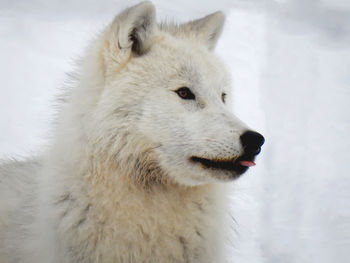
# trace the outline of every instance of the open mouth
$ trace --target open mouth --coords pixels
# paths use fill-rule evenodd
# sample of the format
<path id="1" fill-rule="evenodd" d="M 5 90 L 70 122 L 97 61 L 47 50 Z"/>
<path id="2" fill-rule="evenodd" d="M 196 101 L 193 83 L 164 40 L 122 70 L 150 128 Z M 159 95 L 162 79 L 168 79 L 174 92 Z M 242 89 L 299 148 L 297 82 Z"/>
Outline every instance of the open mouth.
<path id="1" fill-rule="evenodd" d="M 237 173 L 237 174 L 241 174 L 245 172 L 248 168 L 255 165 L 254 161 L 254 157 L 245 155 L 243 155 L 235 159 L 224 160 L 220 159 L 209 159 L 201 157 L 193 156 L 189 159 L 193 162 L 197 162 L 202 164 L 205 168 L 216 169 L 220 170 L 233 171 Z"/>

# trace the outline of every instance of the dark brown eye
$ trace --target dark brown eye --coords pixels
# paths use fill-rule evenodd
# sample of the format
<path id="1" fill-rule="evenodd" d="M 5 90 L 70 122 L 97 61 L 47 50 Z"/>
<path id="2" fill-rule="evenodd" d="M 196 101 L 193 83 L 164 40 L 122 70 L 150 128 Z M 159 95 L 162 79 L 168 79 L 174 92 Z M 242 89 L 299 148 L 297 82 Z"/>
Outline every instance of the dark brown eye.
<path id="1" fill-rule="evenodd" d="M 221 98 L 224 104 L 226 102 L 226 98 L 227 94 L 226 93 L 222 93 Z"/>
<path id="2" fill-rule="evenodd" d="M 195 95 L 193 94 L 189 88 L 185 87 L 183 87 L 179 88 L 179 89 L 175 91 L 178 95 L 180 98 L 188 100 L 193 100 L 195 99 Z"/>

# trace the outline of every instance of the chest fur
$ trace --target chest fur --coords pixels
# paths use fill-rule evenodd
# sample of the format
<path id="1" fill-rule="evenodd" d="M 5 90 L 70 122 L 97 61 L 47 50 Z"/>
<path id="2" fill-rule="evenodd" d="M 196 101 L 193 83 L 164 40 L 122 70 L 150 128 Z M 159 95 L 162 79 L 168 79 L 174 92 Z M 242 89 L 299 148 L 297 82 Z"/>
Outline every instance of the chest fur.
<path id="1" fill-rule="evenodd" d="M 86 262 L 214 262 L 213 258 L 220 246 L 219 242 L 220 238 L 219 227 L 221 225 L 219 211 L 220 205 L 213 187 L 204 186 L 188 189 L 184 189 L 169 187 L 164 187 L 147 191 L 142 191 L 130 186 L 118 187 L 112 191 L 95 192 L 93 199 L 86 200 L 79 211 L 70 211 L 66 214 L 70 221 L 63 222 L 66 226 L 64 232 L 63 242 L 66 253 L 73 262 L 81 261 Z M 71 244 L 68 249 L 67 244 Z"/>

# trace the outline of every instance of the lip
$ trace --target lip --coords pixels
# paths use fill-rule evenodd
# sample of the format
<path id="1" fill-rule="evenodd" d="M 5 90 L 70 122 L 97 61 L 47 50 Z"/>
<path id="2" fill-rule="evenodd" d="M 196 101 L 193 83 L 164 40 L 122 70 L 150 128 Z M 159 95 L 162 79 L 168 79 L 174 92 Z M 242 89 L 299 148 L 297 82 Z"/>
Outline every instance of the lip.
<path id="1" fill-rule="evenodd" d="M 246 171 L 247 171 L 249 167 L 248 166 L 244 166 L 240 163 L 241 161 L 246 162 L 253 162 L 254 160 L 254 156 L 250 156 L 246 154 L 243 155 L 237 158 L 227 159 L 211 159 L 202 157 L 194 156 L 190 157 L 190 160 L 195 163 L 199 163 L 203 165 L 205 168 L 210 169 L 229 171 L 234 172 L 238 174 L 242 174 Z"/>

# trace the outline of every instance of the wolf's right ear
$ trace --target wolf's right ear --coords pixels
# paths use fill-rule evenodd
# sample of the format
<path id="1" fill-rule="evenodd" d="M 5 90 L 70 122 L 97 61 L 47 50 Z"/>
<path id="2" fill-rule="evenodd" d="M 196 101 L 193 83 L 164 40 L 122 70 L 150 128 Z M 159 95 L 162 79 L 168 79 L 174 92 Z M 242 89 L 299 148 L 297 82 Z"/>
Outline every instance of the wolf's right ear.
<path id="1" fill-rule="evenodd" d="M 191 32 L 195 34 L 197 38 L 201 40 L 205 44 L 210 51 L 214 49 L 219 38 L 222 32 L 225 20 L 225 16 L 223 12 L 218 11 L 199 19 L 195 20 L 182 25 L 186 30 Z"/>
<path id="2" fill-rule="evenodd" d="M 147 1 L 138 4 L 125 10 L 115 18 L 112 24 L 111 28 L 113 36 L 113 43 L 109 43 L 117 46 L 119 50 L 130 49 L 134 54 L 141 55 L 149 49 L 152 43 L 157 26 L 156 21 L 156 15 L 155 8 L 151 2 Z"/>

